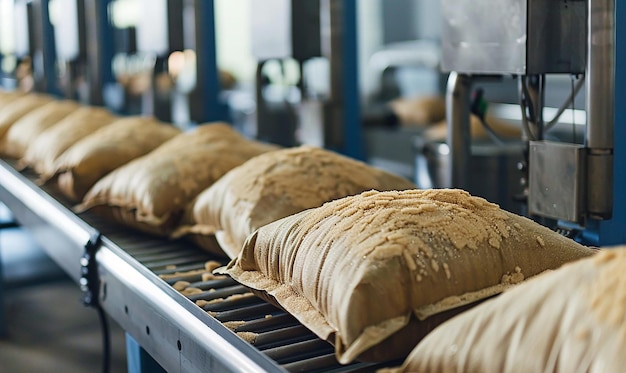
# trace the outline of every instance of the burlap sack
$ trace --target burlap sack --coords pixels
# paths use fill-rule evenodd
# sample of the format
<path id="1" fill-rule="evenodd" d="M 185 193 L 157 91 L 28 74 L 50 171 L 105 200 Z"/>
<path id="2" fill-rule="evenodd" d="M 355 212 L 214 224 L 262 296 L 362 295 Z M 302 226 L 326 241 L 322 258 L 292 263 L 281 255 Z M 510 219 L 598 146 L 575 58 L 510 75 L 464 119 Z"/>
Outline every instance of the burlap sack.
<path id="1" fill-rule="evenodd" d="M 413 98 L 401 98 L 390 101 L 389 105 L 393 112 L 399 118 L 401 125 L 410 126 L 424 127 L 444 120 L 446 115 L 445 98 L 437 96 L 425 96 Z"/>
<path id="2" fill-rule="evenodd" d="M 486 116 L 486 122 L 496 134 L 502 138 L 509 139 L 521 139 L 521 129 L 520 127 L 506 121 L 490 116 Z M 447 124 L 444 120 L 435 124 L 426 130 L 423 135 L 427 140 L 445 141 L 448 131 Z M 470 115 L 470 134 L 473 139 L 488 139 L 489 137 L 485 128 L 478 117 L 474 115 Z"/>
<path id="3" fill-rule="evenodd" d="M 101 178 L 113 170 L 140 156 L 153 150 L 164 142 L 180 133 L 178 129 L 172 126 L 161 123 L 152 118 L 140 117 L 129 117 L 118 120 L 96 131 L 82 139 L 72 146 L 57 159 L 54 166 L 54 174 L 58 176 L 58 182 L 61 192 L 73 202 L 79 202 L 91 187 Z"/>
<path id="4" fill-rule="evenodd" d="M 244 285 L 270 295 L 284 308 L 320 337 L 334 343 L 339 361 L 345 364 L 355 359 L 383 361 L 406 357 L 422 336 L 443 321 L 444 313 L 491 296 L 526 278 L 576 259 L 590 255 L 593 251 L 525 218 L 510 213 L 482 199 L 458 190 L 413 190 L 385 192 L 371 191 L 331 202 L 319 208 L 304 211 L 260 228 L 248 238 L 240 255 L 219 272 L 228 274 Z"/>
<path id="5" fill-rule="evenodd" d="M 99 206 L 99 212 L 125 224 L 153 234 L 168 235 L 177 224 L 185 206 L 203 190 L 207 188 L 228 171 L 252 157 L 277 148 L 264 144 L 247 140 L 238 134 L 227 124 L 210 124 L 199 127 L 192 131 L 177 136 L 145 156 L 137 159 L 114 171 L 95 184 L 85 197 L 83 203 L 76 208 L 78 212 Z"/>
<path id="6" fill-rule="evenodd" d="M 436 329 L 419 344 L 407 359 L 403 367 L 392 371 L 399 372 L 587 372 L 601 373 L 623 372 L 626 366 L 626 277 L 623 272 L 626 267 L 626 247 L 604 250 L 593 257 L 576 262 L 537 277 L 464 314 L 450 320 Z"/>
<path id="7" fill-rule="evenodd" d="M 53 98 L 48 96 L 36 94 L 28 94 L 13 101 L 8 105 L 0 110 L 0 149 L 4 148 L 4 143 L 6 134 L 12 125 L 18 120 L 33 110 L 52 102 Z"/>
<path id="8" fill-rule="evenodd" d="M 5 136 L 3 142 L 0 142 L 0 151 L 3 155 L 18 159 L 23 157 L 29 145 L 33 143 L 39 135 L 47 129 L 51 127 L 80 107 L 77 102 L 68 100 L 54 101 L 31 111 L 18 120 L 10 127 Z"/>
<path id="9" fill-rule="evenodd" d="M 24 96 L 24 93 L 19 91 L 0 91 L 0 111 L 1 111 L 6 107 L 7 107 L 15 101 L 20 98 Z"/>
<path id="10" fill-rule="evenodd" d="M 237 256 L 247 237 L 258 228 L 271 222 L 307 209 L 320 206 L 326 202 L 372 189 L 383 190 L 393 190 L 414 189 L 415 185 L 407 180 L 330 151 L 308 146 L 281 150 L 261 155 L 232 170 L 212 186 L 200 194 L 188 208 L 191 212 L 191 221 L 183 221 L 177 231 L 178 235 L 190 232 L 198 244 L 202 245 L 202 236 L 216 235 L 222 250 L 231 258 Z M 205 250 L 212 250 L 215 246 L 211 245 Z M 215 254 L 222 254 L 221 250 Z"/>
<path id="11" fill-rule="evenodd" d="M 45 181 L 54 175 L 55 171 L 54 165 L 56 160 L 60 155 L 77 142 L 102 127 L 115 121 L 117 118 L 107 110 L 103 108 L 93 107 L 81 107 L 64 118 L 51 127 L 42 132 L 28 147 L 24 157 L 20 160 L 20 164 L 27 165 L 33 168 L 37 173 L 41 175 L 41 180 Z"/>

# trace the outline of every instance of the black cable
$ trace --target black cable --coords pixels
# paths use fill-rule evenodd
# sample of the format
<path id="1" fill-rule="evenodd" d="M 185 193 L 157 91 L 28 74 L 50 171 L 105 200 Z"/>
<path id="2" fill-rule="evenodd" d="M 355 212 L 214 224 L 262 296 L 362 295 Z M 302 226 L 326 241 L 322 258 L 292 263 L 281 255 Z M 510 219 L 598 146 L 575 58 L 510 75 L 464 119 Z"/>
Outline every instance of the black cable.
<path id="1" fill-rule="evenodd" d="M 525 76 L 520 76 L 521 95 L 520 96 L 520 105 L 522 112 L 522 123 L 524 131 L 528 140 L 536 140 L 536 137 L 533 131 L 530 127 L 529 122 L 534 123 L 534 111 L 527 84 Z"/>
<path id="2" fill-rule="evenodd" d="M 470 104 L 470 112 L 479 118 L 481 124 L 485 130 L 489 138 L 496 144 L 501 146 L 505 144 L 505 142 L 493 129 L 486 121 L 486 115 L 488 103 L 484 98 L 484 92 L 482 88 L 478 88 L 473 95 L 472 101 Z"/>
<path id="3" fill-rule="evenodd" d="M 100 322 L 102 334 L 103 352 L 103 358 L 102 369 L 103 373 L 109 373 L 110 369 L 110 335 L 108 321 L 105 313 L 99 301 L 100 293 L 100 281 L 96 259 L 96 255 L 101 243 L 101 233 L 95 232 L 90 238 L 85 247 L 85 251 L 80 261 L 81 267 L 81 276 L 80 281 L 81 289 L 84 293 L 83 302 L 85 306 L 95 308 L 98 314 Z"/>
<path id="4" fill-rule="evenodd" d="M 522 87 L 525 100 L 525 106 L 526 106 L 528 110 L 528 114 L 527 118 L 531 123 L 535 123 L 536 121 L 536 115 L 535 111 L 534 104 L 531 98 L 530 93 L 528 86 L 528 82 L 526 77 L 522 77 Z"/>
<path id="5" fill-rule="evenodd" d="M 575 99 L 585 82 L 584 78 L 583 80 L 584 74 L 576 84 L 574 82 L 574 74 L 571 77 L 571 90 L 570 94 L 563 104 L 558 108 L 557 112 L 551 121 L 547 123 L 544 130 L 547 132 L 557 124 L 559 119 L 570 104 L 573 111 L 575 103 Z"/>
<path id="6" fill-rule="evenodd" d="M 99 317 L 101 327 L 102 335 L 103 352 L 102 373 L 110 373 L 110 362 L 111 358 L 110 349 L 110 331 L 107 317 L 102 307 L 99 305 L 95 307 Z"/>
<path id="7" fill-rule="evenodd" d="M 502 139 L 493 129 L 488 123 L 485 119 L 485 118 L 481 116 L 480 121 L 482 125 L 486 131 L 491 140 L 498 145 L 502 146 L 505 145 L 505 140 Z"/>

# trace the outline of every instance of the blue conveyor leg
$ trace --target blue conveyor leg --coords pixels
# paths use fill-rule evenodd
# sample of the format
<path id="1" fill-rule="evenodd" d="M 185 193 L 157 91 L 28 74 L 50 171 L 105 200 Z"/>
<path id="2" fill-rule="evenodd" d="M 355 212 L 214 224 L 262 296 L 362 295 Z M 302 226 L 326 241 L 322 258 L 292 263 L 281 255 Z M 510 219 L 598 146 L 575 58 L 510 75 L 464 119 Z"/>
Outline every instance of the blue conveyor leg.
<path id="1" fill-rule="evenodd" d="M 126 345 L 127 357 L 128 373 L 157 373 L 166 372 L 137 342 L 133 337 L 126 333 Z"/>
<path id="2" fill-rule="evenodd" d="M 616 2 L 615 7 L 615 85 L 614 98 L 615 102 L 614 125 L 614 142 L 613 215 L 610 220 L 600 221 L 590 219 L 583 234 L 582 240 L 584 244 L 603 247 L 626 244 L 626 192 L 626 173 L 623 166 L 626 159 L 626 106 L 620 104 L 626 101 L 626 85 L 620 83 L 626 80 L 626 3 L 622 1 Z"/>
<path id="3" fill-rule="evenodd" d="M 5 313 L 4 290 L 4 280 L 2 266 L 2 255 L 0 249 L 0 337 L 6 336 L 7 330 L 6 326 Z"/>
<path id="4" fill-rule="evenodd" d="M 343 120 L 344 124 L 344 147 L 341 152 L 353 158 L 361 160 L 365 160 L 363 135 L 361 119 L 361 112 L 359 90 L 358 41 L 357 28 L 358 30 L 357 17 L 357 0 L 343 0 L 342 25 L 342 37 L 343 55 L 341 76 L 343 80 L 343 94 L 344 116 Z"/>
<path id="5" fill-rule="evenodd" d="M 6 336 L 7 332 L 7 326 L 5 310 L 4 293 L 4 280 L 2 264 L 2 260 L 1 249 L 0 252 L 0 337 Z M 12 221 L 8 221 L 0 220 L 0 234 L 3 229 L 8 228 L 16 227 L 16 223 Z"/>

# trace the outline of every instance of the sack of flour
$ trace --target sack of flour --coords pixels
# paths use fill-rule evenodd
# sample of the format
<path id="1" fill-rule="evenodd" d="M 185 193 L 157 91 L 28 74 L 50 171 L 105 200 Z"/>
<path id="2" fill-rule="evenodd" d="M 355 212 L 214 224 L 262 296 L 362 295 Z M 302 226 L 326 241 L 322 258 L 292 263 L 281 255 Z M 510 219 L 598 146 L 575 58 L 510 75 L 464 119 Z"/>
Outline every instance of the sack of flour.
<path id="1" fill-rule="evenodd" d="M 334 343 L 338 360 L 343 364 L 356 360 L 385 361 L 405 357 L 423 336 L 448 318 L 470 305 L 499 293 L 512 285 L 546 270 L 558 267 L 567 262 L 591 255 L 593 251 L 530 220 L 510 213 L 487 201 L 458 190 L 409 190 L 384 192 L 370 191 L 328 203 L 319 208 L 307 210 L 261 227 L 248 238 L 241 253 L 221 273 L 227 273 L 239 282 L 270 297 L 320 337 Z"/>
<path id="2" fill-rule="evenodd" d="M 258 228 L 269 223 L 309 208 L 318 207 L 327 202 L 373 189 L 382 190 L 399 190 L 416 188 L 414 184 L 403 178 L 330 151 L 310 146 L 304 146 L 296 148 L 285 149 L 263 154 L 252 159 L 230 171 L 212 186 L 200 194 L 188 208 L 185 219 L 178 230 L 178 235 L 187 234 L 197 243 L 205 249 L 219 255 L 225 253 L 231 258 L 237 256 L 247 237 Z M 215 234 L 220 245 L 216 247 L 210 238 Z"/>
<path id="3" fill-rule="evenodd" d="M 264 152 L 277 149 L 276 147 L 245 139 L 226 124 L 217 123 L 200 126 L 192 131 L 180 134 L 145 156 L 138 158 L 114 171 L 97 182 L 86 195 L 81 205 L 77 207 L 77 212 L 96 207 L 101 214 L 109 216 L 122 223 L 153 234 L 168 235 L 177 224 L 186 205 L 203 190 L 207 188 L 228 171 L 249 159 Z"/>
<path id="4" fill-rule="evenodd" d="M 5 138 L 6 134 L 14 123 L 32 111 L 54 101 L 52 97 L 38 94 L 29 94 L 11 101 L 11 103 L 0 109 L 0 149 L 4 149 Z"/>
<path id="5" fill-rule="evenodd" d="M 391 371 L 400 372 L 530 372 L 623 372 L 626 365 L 626 355 L 623 350 L 626 345 L 626 277 L 623 272 L 626 267 L 626 247 L 604 249 L 593 257 L 569 264 L 557 270 L 543 274 L 439 326 L 414 349 L 402 367 Z"/>
<path id="6" fill-rule="evenodd" d="M 98 129 L 115 121 L 118 118 L 104 108 L 94 107 L 81 107 L 64 118 L 51 127 L 42 132 L 32 143 L 28 145 L 26 152 L 20 163 L 29 166 L 34 169 L 36 173 L 40 174 L 42 180 L 46 180 L 53 176 L 55 172 L 54 165 L 57 158 L 70 147 L 80 140 Z"/>
<path id="7" fill-rule="evenodd" d="M 61 192 L 73 202 L 78 202 L 97 181 L 108 173 L 134 159 L 151 151 L 166 141 L 180 133 L 178 129 L 170 125 L 159 122 L 152 118 L 140 117 L 128 117 L 120 119 L 96 131 L 80 140 L 64 152 L 55 162 L 53 170 L 54 174 L 58 176 L 58 182 Z"/>
<path id="8" fill-rule="evenodd" d="M 16 121 L 9 129 L 0 145 L 0 152 L 5 155 L 17 159 L 19 159 L 23 157 L 28 147 L 34 142 L 37 137 L 47 129 L 53 126 L 71 113 L 77 110 L 80 106 L 78 103 L 70 100 L 63 100 L 61 101 L 54 101 L 33 110 Z"/>

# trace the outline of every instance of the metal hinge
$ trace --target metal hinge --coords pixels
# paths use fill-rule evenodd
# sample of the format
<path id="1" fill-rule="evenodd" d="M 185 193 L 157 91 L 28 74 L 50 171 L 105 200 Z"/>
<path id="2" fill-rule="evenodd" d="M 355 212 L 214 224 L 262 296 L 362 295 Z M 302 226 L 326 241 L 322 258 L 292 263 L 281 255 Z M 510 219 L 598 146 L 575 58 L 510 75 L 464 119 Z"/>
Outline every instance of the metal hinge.
<path id="1" fill-rule="evenodd" d="M 81 270 L 81 276 L 79 281 L 80 287 L 84 294 L 83 302 L 86 306 L 95 307 L 99 306 L 99 300 L 100 282 L 96 259 L 96 254 L 101 244 L 101 234 L 98 231 L 91 236 L 89 240 L 85 245 L 85 251 L 80 260 Z"/>

